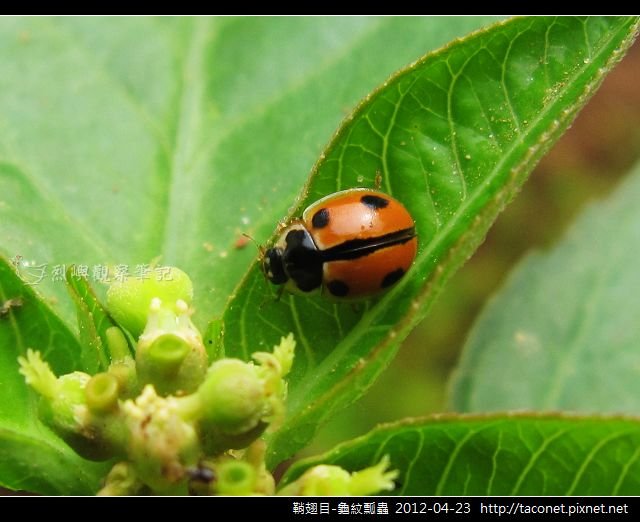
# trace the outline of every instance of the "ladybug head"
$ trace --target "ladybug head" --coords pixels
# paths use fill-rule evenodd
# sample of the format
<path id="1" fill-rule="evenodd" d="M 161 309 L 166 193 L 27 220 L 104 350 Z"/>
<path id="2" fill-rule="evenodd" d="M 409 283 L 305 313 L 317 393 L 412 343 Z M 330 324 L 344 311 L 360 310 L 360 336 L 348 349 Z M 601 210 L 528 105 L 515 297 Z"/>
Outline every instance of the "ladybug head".
<path id="1" fill-rule="evenodd" d="M 289 278 L 285 273 L 283 261 L 283 249 L 276 247 L 266 250 L 263 258 L 262 265 L 263 270 L 267 278 L 271 283 L 279 285 L 286 283 Z"/>

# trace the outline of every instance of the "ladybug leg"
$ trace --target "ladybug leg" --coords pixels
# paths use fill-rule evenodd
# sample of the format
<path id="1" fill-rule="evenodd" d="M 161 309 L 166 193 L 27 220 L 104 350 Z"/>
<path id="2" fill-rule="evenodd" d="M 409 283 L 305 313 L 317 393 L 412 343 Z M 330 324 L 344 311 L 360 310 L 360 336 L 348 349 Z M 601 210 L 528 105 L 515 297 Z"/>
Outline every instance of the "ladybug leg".
<path id="1" fill-rule="evenodd" d="M 279 302 L 281 299 L 284 292 L 284 286 L 279 286 L 275 293 L 269 292 L 270 295 L 265 296 L 259 306 L 259 309 L 262 310 L 265 304 L 275 302 Z"/>
<path id="2" fill-rule="evenodd" d="M 278 222 L 276 229 L 276 234 L 280 234 L 289 226 L 289 222 L 286 220 L 282 220 Z"/>

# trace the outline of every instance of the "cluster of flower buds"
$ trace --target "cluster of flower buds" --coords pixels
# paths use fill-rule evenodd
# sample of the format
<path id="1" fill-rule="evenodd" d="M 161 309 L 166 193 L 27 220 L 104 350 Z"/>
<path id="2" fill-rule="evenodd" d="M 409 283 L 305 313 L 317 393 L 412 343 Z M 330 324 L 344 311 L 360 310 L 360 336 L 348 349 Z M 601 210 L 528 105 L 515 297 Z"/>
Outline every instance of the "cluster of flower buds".
<path id="1" fill-rule="evenodd" d="M 293 364 L 295 342 L 291 333 L 269 352 L 254 353 L 250 362 L 225 357 L 209 363 L 201 334 L 191 321 L 192 284 L 187 275 L 173 267 L 171 277 L 164 280 L 126 280 L 110 286 L 107 298 L 108 311 L 118 324 L 105 331 L 111 361 L 107 370 L 93 375 L 78 371 L 57 378 L 38 352 L 31 350 L 18 361 L 27 383 L 41 396 L 41 418 L 81 455 L 92 460 L 116 460 L 99 494 L 112 495 L 141 494 L 222 494 L 227 495 L 272 494 L 276 492 L 274 479 L 265 466 L 265 444 L 261 437 L 265 431 L 276 429 L 284 416 L 287 387 L 285 379 Z M 352 474 L 334 466 L 317 466 L 283 489 L 284 494 L 367 494 L 390 488 L 394 474 L 386 471 L 388 462 L 384 461 L 377 466 Z"/>

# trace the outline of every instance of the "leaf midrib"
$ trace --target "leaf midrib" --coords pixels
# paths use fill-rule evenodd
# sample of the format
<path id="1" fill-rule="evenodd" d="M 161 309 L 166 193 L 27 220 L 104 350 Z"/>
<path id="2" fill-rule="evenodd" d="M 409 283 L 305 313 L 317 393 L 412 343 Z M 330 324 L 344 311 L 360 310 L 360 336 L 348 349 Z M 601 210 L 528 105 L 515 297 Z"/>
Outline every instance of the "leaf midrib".
<path id="1" fill-rule="evenodd" d="M 202 77 L 202 59 L 208 35 L 210 43 L 217 33 L 208 34 L 208 30 L 212 24 L 210 18 L 199 18 L 195 20 L 187 47 L 187 52 L 181 76 L 181 90 L 179 98 L 177 115 L 178 119 L 175 140 L 167 182 L 166 207 L 165 217 L 159 237 L 163 237 L 160 252 L 168 261 L 176 258 L 175 254 L 183 237 L 179 229 L 184 223 L 182 219 L 178 219 L 177 215 L 189 209 L 189 205 L 177 205 L 183 194 L 183 187 L 186 182 L 182 177 L 188 170 L 188 163 L 190 155 L 198 144 L 191 141 L 193 125 L 197 125 L 197 116 L 203 112 L 201 92 L 204 84 Z"/>

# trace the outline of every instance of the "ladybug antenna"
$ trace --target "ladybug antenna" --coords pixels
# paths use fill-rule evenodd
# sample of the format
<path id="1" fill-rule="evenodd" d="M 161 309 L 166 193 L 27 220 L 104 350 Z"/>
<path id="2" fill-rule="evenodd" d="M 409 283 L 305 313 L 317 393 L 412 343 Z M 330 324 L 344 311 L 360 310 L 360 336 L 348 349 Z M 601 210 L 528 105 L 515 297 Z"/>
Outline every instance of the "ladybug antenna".
<path id="1" fill-rule="evenodd" d="M 257 248 L 261 258 L 262 257 L 263 257 L 265 253 L 265 251 L 264 247 L 260 244 L 251 236 L 246 233 L 242 233 L 242 235 L 254 243 Z"/>

